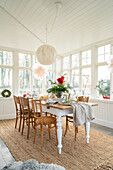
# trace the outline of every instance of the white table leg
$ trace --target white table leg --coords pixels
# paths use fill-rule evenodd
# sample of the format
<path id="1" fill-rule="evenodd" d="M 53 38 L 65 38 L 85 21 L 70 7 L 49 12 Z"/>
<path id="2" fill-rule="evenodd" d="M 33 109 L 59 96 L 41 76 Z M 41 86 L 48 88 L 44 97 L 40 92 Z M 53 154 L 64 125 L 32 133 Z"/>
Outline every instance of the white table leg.
<path id="1" fill-rule="evenodd" d="M 61 114 L 58 114 L 57 119 L 57 132 L 58 140 L 58 144 L 59 154 L 61 154 L 62 142 L 62 121 Z"/>
<path id="2" fill-rule="evenodd" d="M 86 125 L 86 142 L 89 143 L 89 138 L 90 138 L 89 134 L 90 128 L 90 122 L 87 122 Z"/>

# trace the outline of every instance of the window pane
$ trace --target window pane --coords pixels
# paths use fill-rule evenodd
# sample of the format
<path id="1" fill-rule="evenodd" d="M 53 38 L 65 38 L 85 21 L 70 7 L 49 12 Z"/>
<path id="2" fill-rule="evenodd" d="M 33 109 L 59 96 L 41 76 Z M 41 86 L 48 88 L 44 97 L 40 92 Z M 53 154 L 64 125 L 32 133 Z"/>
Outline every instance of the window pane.
<path id="1" fill-rule="evenodd" d="M 78 94 L 79 92 L 79 70 L 72 70 L 72 85 L 74 93 L 74 94 Z"/>
<path id="2" fill-rule="evenodd" d="M 4 90 L 2 89 L 7 89 L 11 90 L 12 88 L 12 69 L 4 68 L 0 68 L 0 91 Z"/>
<path id="3" fill-rule="evenodd" d="M 50 80 L 54 81 L 54 77 L 53 72 L 47 71 L 46 76 L 46 88 L 49 89 L 47 88 L 51 87 L 51 83 L 48 81 Z"/>
<path id="4" fill-rule="evenodd" d="M 12 52 L 2 51 L 0 51 L 0 65 L 5 65 L 12 66 Z"/>
<path id="5" fill-rule="evenodd" d="M 100 47 L 98 49 L 98 55 L 100 55 L 104 54 L 104 46 Z"/>
<path id="6" fill-rule="evenodd" d="M 86 51 L 82 52 L 82 65 L 86 65 L 91 64 L 91 50 Z"/>
<path id="7" fill-rule="evenodd" d="M 53 69 L 53 65 L 45 66 L 48 68 L 46 69 L 52 70 Z"/>
<path id="8" fill-rule="evenodd" d="M 74 54 L 76 55 L 72 55 L 72 67 L 79 66 L 79 54 Z"/>
<path id="9" fill-rule="evenodd" d="M 109 44 L 105 46 L 105 53 L 110 53 L 110 44 Z"/>
<path id="10" fill-rule="evenodd" d="M 63 69 L 65 69 L 69 68 L 69 55 L 68 57 L 64 57 L 63 60 Z"/>
<path id="11" fill-rule="evenodd" d="M 30 67 L 31 65 L 31 56 L 29 54 L 25 54 L 19 53 L 19 66 L 22 67 Z"/>
<path id="12" fill-rule="evenodd" d="M 42 91 L 41 80 L 40 79 L 36 79 L 33 75 L 33 91 Z"/>
<path id="13" fill-rule="evenodd" d="M 107 96 L 110 96 L 110 73 L 108 69 L 108 66 L 99 66 L 98 69 L 98 80 L 104 80 L 104 82 L 107 82 L 103 85 L 108 86 L 108 92 Z"/>
<path id="14" fill-rule="evenodd" d="M 103 46 L 98 48 L 98 62 L 101 63 L 99 62 L 104 62 L 108 60 L 110 53 L 110 44 Z"/>
<path id="15" fill-rule="evenodd" d="M 63 74 L 65 78 L 64 81 L 66 81 L 66 83 L 69 83 L 69 71 L 64 71 Z"/>
<path id="16" fill-rule="evenodd" d="M 99 57 L 98 55 L 98 62 L 104 62 L 104 55 L 100 55 Z"/>
<path id="17" fill-rule="evenodd" d="M 37 58 L 37 57 L 33 55 L 33 65 L 38 63 Z"/>
<path id="18" fill-rule="evenodd" d="M 82 94 L 85 95 L 90 95 L 91 93 L 91 68 L 84 68 L 86 69 L 82 69 Z"/>
<path id="19" fill-rule="evenodd" d="M 19 70 L 19 83 L 20 93 L 29 92 L 30 90 L 30 78 L 31 72 L 28 70 Z"/>

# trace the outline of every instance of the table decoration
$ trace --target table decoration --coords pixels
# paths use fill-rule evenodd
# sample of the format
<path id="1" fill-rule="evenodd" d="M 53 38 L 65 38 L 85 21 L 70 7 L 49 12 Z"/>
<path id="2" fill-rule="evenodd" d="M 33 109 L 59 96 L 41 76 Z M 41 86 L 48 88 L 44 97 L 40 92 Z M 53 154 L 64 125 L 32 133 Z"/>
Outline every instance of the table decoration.
<path id="1" fill-rule="evenodd" d="M 47 90 L 48 93 L 52 93 L 56 95 L 57 98 L 61 98 L 62 94 L 65 93 L 69 93 L 69 89 L 73 89 L 72 88 L 69 84 L 70 83 L 66 83 L 64 80 L 65 78 L 66 77 L 62 76 L 58 78 L 57 81 L 58 82 L 53 82 L 52 80 L 48 80 L 51 82 L 52 87 Z"/>

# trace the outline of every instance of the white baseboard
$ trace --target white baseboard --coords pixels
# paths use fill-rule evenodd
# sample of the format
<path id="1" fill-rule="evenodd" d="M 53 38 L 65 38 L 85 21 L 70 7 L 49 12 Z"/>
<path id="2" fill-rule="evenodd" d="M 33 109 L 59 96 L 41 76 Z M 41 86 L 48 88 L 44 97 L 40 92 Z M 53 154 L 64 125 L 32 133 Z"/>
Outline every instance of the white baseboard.
<path id="1" fill-rule="evenodd" d="M 9 115 L 4 115 L 0 116 L 0 120 L 11 119 L 17 118 L 16 117 L 16 115 L 15 114 L 11 114 Z"/>
<path id="2" fill-rule="evenodd" d="M 94 119 L 92 122 L 97 124 L 111 128 L 113 128 L 113 122 L 106 121 L 101 119 Z"/>

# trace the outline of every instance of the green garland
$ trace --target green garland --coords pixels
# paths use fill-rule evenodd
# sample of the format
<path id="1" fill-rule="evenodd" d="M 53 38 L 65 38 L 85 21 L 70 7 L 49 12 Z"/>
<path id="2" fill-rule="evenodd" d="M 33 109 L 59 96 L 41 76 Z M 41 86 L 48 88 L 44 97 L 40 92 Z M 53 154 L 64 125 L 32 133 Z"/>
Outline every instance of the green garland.
<path id="1" fill-rule="evenodd" d="M 3 97 L 10 97 L 11 95 L 11 91 L 7 89 L 6 89 L 2 91 L 1 94 Z"/>

